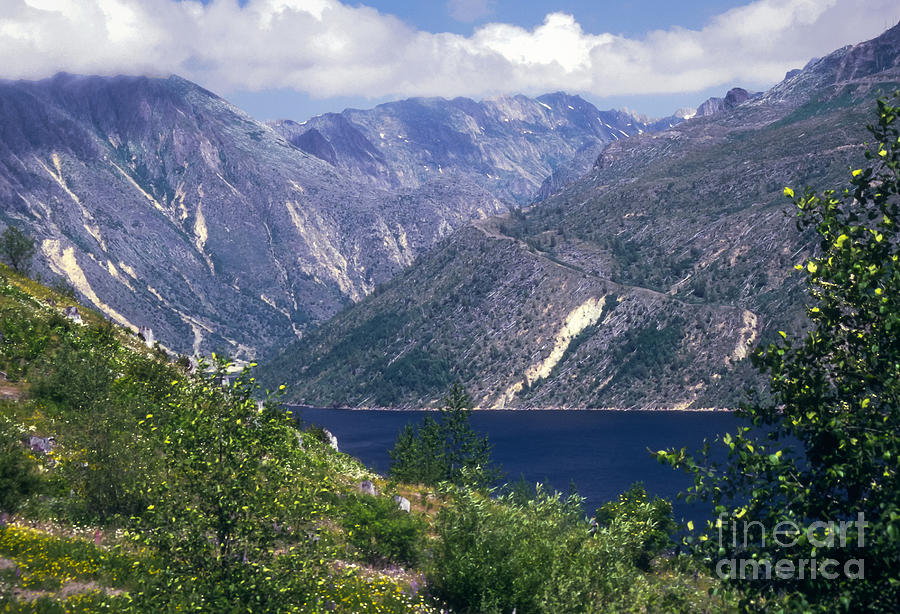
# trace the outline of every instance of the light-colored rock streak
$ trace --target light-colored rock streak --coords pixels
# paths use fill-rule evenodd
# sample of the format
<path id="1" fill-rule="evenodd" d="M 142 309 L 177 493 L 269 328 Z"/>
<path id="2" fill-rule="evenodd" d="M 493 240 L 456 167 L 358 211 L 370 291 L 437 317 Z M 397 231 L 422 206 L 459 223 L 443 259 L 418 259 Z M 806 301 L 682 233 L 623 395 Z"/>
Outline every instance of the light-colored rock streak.
<path id="1" fill-rule="evenodd" d="M 107 251 L 107 247 L 103 238 L 100 232 L 99 226 L 94 225 L 90 225 L 86 223 L 82 225 L 88 233 L 95 239 L 105 253 Z"/>
<path id="2" fill-rule="evenodd" d="M 199 355 L 204 338 L 203 331 L 210 333 L 214 332 L 212 327 L 193 317 L 181 311 L 151 286 L 147 284 L 147 290 L 155 297 L 166 307 L 177 314 L 181 320 L 191 328 L 194 336 L 192 350 L 195 355 Z"/>
<path id="3" fill-rule="evenodd" d="M 121 325 L 137 331 L 138 327 L 129 322 L 125 317 L 110 306 L 104 303 L 96 294 L 90 285 L 83 271 L 76 261 L 74 247 L 62 248 L 59 239 L 47 239 L 42 242 L 41 249 L 47 261 L 54 272 L 64 277 L 96 307 L 113 320 Z"/>
<path id="4" fill-rule="evenodd" d="M 299 235 L 303 237 L 304 230 L 302 222 L 295 204 L 290 201 L 286 201 L 286 207 L 292 222 L 297 230 Z"/>
<path id="5" fill-rule="evenodd" d="M 119 261 L 118 265 L 125 273 L 129 275 L 132 279 L 137 280 L 136 271 L 129 265 L 121 261 Z"/>
<path id="6" fill-rule="evenodd" d="M 216 172 L 216 176 L 237 196 L 243 196 L 238 189 L 224 178 L 221 173 Z"/>
<path id="7" fill-rule="evenodd" d="M 201 253 L 204 252 L 205 243 L 208 239 L 208 231 L 202 209 L 202 201 L 198 205 L 195 218 L 194 227 L 194 234 L 197 248 Z"/>
<path id="8" fill-rule="evenodd" d="M 319 274 L 323 271 L 337 284 L 341 292 L 354 301 L 360 301 L 363 295 L 348 274 L 349 264 L 346 258 L 333 243 L 325 226 L 325 222 L 313 212 L 309 212 L 299 206 L 296 202 L 286 201 L 285 205 L 299 236 L 305 241 L 309 248 L 311 256 L 319 266 L 313 267 L 300 260 L 301 270 L 317 279 Z"/>
<path id="9" fill-rule="evenodd" d="M 745 358 L 748 354 L 750 349 L 758 336 L 758 317 L 753 313 L 746 309 L 743 313 L 743 324 L 738 342 L 734 350 L 725 360 L 726 364 L 732 364 Z"/>
<path id="10" fill-rule="evenodd" d="M 77 204 L 81 207 L 83 213 L 86 211 L 77 195 L 73 193 L 62 176 L 61 161 L 57 152 L 52 152 L 51 157 L 56 172 L 50 169 L 45 163 L 35 156 L 37 162 L 55 181 L 66 194 Z"/>
<path id="11" fill-rule="evenodd" d="M 186 194 L 184 181 L 181 181 L 176 188 L 172 203 L 177 206 L 179 220 L 184 221 L 188 216 L 188 211 L 184 201 Z"/>
<path id="12" fill-rule="evenodd" d="M 113 162 L 109 161 L 110 164 L 136 189 L 157 209 L 161 212 L 165 214 L 167 213 L 166 209 L 151 195 L 147 192 L 127 173 L 120 167 Z"/>
<path id="13" fill-rule="evenodd" d="M 83 218 L 86 220 L 83 226 L 90 236 L 94 238 L 100 246 L 103 251 L 108 250 L 99 228 L 96 224 L 91 224 L 94 220 L 92 215 L 84 205 L 79 198 L 68 186 L 62 172 L 62 164 L 60 156 L 55 151 L 51 155 L 51 160 L 53 164 L 53 170 L 35 155 L 35 160 L 53 179 L 57 184 L 79 207 Z"/>
<path id="14" fill-rule="evenodd" d="M 543 360 L 533 365 L 526 371 L 524 379 L 511 384 L 493 407 L 498 408 L 508 407 L 512 400 L 522 389 L 526 382 L 529 386 L 540 379 L 548 377 L 565 353 L 574 338 L 586 328 L 595 325 L 602 316 L 605 303 L 605 297 L 589 299 L 569 313 L 555 337 L 554 345 L 549 355 Z"/>
<path id="15" fill-rule="evenodd" d="M 128 278 L 120 274 L 116 267 L 112 261 L 107 261 L 107 269 L 110 275 L 115 279 L 127 287 L 130 291 L 134 292 L 134 289 L 131 284 Z"/>
<path id="16" fill-rule="evenodd" d="M 205 244 L 208 239 L 208 229 L 203 212 L 203 201 L 204 193 L 202 183 L 197 188 L 199 198 L 195 216 L 193 231 L 194 235 L 194 244 L 200 254 L 203 258 L 212 274 L 215 275 L 215 270 L 214 265 L 210 257 L 205 251 Z"/>

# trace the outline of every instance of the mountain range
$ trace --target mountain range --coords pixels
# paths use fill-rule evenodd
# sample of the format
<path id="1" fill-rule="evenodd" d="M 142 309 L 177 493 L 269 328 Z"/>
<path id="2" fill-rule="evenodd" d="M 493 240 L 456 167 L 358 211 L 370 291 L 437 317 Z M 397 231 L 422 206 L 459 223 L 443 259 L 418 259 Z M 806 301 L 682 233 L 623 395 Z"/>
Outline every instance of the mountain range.
<path id="1" fill-rule="evenodd" d="M 293 401 L 315 405 L 432 406 L 453 380 L 465 385 L 480 407 L 588 407 L 667 408 L 733 407 L 757 381 L 745 358 L 754 345 L 781 330 L 802 331 L 804 293 L 792 267 L 814 251 L 815 241 L 795 228 L 793 207 L 782 194 L 784 186 L 825 188 L 845 186 L 848 170 L 864 163 L 865 126 L 875 110 L 875 99 L 900 87 L 900 29 L 898 25 L 871 41 L 843 48 L 792 73 L 772 89 L 757 96 L 732 91 L 720 107 L 663 131 L 617 140 L 604 148 L 589 173 L 559 189 L 548 189 L 541 204 L 508 216 L 478 221 L 455 232 L 371 295 L 285 349 L 265 372 L 266 382 L 288 381 Z"/>
<path id="2" fill-rule="evenodd" d="M 625 111 L 600 111 L 582 98 L 559 92 L 534 98 L 515 96 L 486 100 L 418 98 L 295 121 L 258 122 L 217 95 L 181 78 L 60 76 L 42 81 L 0 81 L 0 222 L 23 227 L 39 244 L 33 272 L 51 282 L 56 276 L 108 317 L 131 328 L 150 327 L 166 349 L 186 353 L 223 352 L 241 359 L 268 359 L 261 377 L 269 384 L 288 382 L 291 400 L 312 405 L 432 406 L 454 380 L 465 384 L 481 407 L 619 407 L 672 408 L 732 406 L 755 377 L 744 360 L 753 345 L 780 330 L 802 329 L 803 294 L 791 267 L 816 247 L 795 228 L 783 186 L 839 186 L 849 166 L 859 164 L 874 99 L 900 85 L 900 27 L 877 38 L 812 61 L 767 92 L 752 93 L 739 88 L 656 122 Z"/>
<path id="3" fill-rule="evenodd" d="M 301 124 L 291 121 L 269 122 L 273 128 L 298 148 L 324 160 L 351 177 L 376 187 L 389 190 L 418 188 L 431 181 L 450 178 L 475 184 L 507 203 L 526 205 L 532 202 L 538 189 L 551 174 L 573 163 L 584 152 L 591 152 L 591 161 L 606 144 L 635 135 L 667 128 L 682 120 L 675 116 L 653 121 L 622 111 L 601 111 L 580 97 L 557 92 L 533 98 L 523 96 L 501 97 L 480 102 L 465 98 L 417 98 L 383 104 L 371 110 L 348 109 L 339 114 L 331 113 L 313 118 Z"/>
<path id="4" fill-rule="evenodd" d="M 150 327 L 165 346 L 177 352 L 220 352 L 247 359 L 273 351 L 372 291 L 453 230 L 472 220 L 502 213 L 533 198 L 546 176 L 570 162 L 579 152 L 649 129 L 627 113 L 601 112 L 578 97 L 556 94 L 534 99 L 519 96 L 491 101 L 416 99 L 314 118 L 303 125 L 287 121 L 262 124 L 212 93 L 182 78 L 84 77 L 62 74 L 44 81 L 0 81 L 0 221 L 25 228 L 40 244 L 34 271 L 48 279 L 58 276 L 109 317 L 131 328 Z"/>

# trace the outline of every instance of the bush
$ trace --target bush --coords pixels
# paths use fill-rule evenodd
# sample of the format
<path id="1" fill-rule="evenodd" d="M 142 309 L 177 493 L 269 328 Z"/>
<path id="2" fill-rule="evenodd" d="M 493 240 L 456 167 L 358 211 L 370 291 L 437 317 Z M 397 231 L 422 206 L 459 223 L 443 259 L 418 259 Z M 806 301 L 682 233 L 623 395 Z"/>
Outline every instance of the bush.
<path id="1" fill-rule="evenodd" d="M 38 491 L 40 480 L 37 464 L 27 453 L 23 443 L 24 434 L 18 426 L 4 416 L 0 416 L 0 513 L 5 512 L 10 514 L 15 513 L 24 501 L 30 496 Z"/>
<path id="2" fill-rule="evenodd" d="M 53 422 L 65 430 L 58 438 L 59 465 L 54 473 L 59 480 L 59 499 L 66 499 L 65 514 L 73 519 L 107 523 L 117 517 L 126 518 L 141 511 L 146 501 L 135 485 L 145 478 L 154 455 L 144 439 L 136 436 L 141 412 L 153 403 L 148 394 L 159 382 L 153 380 L 145 358 L 124 351 L 109 324 L 80 329 L 62 337 L 59 348 L 44 360 L 43 373 L 32 385 L 32 396 L 42 405 Z"/>
<path id="3" fill-rule="evenodd" d="M 581 499 L 573 494 L 565 498 L 547 492 L 539 485 L 529 497 L 523 483 L 494 498 L 468 490 L 455 490 L 438 517 L 435 528 L 438 536 L 430 578 L 435 593 L 457 611 L 492 613 L 509 612 L 546 614 L 639 611 L 692 612 L 726 607 L 719 598 L 710 598 L 694 578 L 694 573 L 680 568 L 686 560 L 659 560 L 658 555 L 670 544 L 668 531 L 675 526 L 670 514 L 670 503 L 660 499 L 649 499 L 641 486 L 636 485 L 617 500 L 600 508 L 601 525 L 593 527 L 581 510 Z"/>
<path id="4" fill-rule="evenodd" d="M 190 607 L 213 611 L 238 611 L 278 609 L 278 580 L 268 571 L 276 558 L 277 546 L 300 534 L 306 496 L 293 488 L 295 462 L 299 448 L 292 415 L 271 403 L 258 404 L 252 396 L 258 389 L 248 366 L 229 384 L 227 373 L 230 363 L 216 356 L 210 371 L 201 360 L 195 380 L 172 380 L 166 402 L 139 422 L 139 435 L 157 444 L 163 466 L 161 474 L 150 474 L 140 485 L 149 504 L 135 520 L 133 535 L 137 543 L 159 553 L 161 569 L 156 580 L 147 586 L 142 607 L 150 612 L 178 591 L 188 594 Z"/>
<path id="5" fill-rule="evenodd" d="M 390 497 L 352 496 L 346 501 L 342 523 L 347 533 L 348 541 L 362 553 L 367 562 L 374 564 L 396 563 L 411 566 L 416 565 L 422 558 L 425 530 L 425 523 L 416 515 L 402 511 Z"/>
<path id="6" fill-rule="evenodd" d="M 673 545 L 672 536 L 678 527 L 672 516 L 672 506 L 670 502 L 659 497 L 649 498 L 642 484 L 638 483 L 632 486 L 615 500 L 605 503 L 598 509 L 595 517 L 598 527 L 606 528 L 615 533 L 623 531 L 626 524 L 633 538 L 634 549 L 628 558 L 640 569 L 649 571 L 652 558 Z"/>

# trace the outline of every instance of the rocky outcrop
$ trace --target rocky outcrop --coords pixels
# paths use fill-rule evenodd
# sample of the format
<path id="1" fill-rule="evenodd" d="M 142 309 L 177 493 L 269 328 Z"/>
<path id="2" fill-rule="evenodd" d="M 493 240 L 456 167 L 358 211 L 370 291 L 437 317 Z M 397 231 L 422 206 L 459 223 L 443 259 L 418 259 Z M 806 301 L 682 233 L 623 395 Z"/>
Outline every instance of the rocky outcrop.
<path id="1" fill-rule="evenodd" d="M 399 510 L 409 513 L 411 509 L 410 501 L 404 497 L 395 494 L 394 498 L 394 502 L 397 503 Z"/>
<path id="2" fill-rule="evenodd" d="M 339 452 L 339 445 L 338 438 L 332 433 L 326 429 L 321 429 L 329 445 L 335 452 Z"/>
<path id="3" fill-rule="evenodd" d="M 729 90 L 724 98 L 711 97 L 704 102 L 698 107 L 695 115 L 699 117 L 705 117 L 717 114 L 726 111 L 730 111 L 750 99 L 761 94 L 752 94 L 742 88 L 737 87 Z"/>

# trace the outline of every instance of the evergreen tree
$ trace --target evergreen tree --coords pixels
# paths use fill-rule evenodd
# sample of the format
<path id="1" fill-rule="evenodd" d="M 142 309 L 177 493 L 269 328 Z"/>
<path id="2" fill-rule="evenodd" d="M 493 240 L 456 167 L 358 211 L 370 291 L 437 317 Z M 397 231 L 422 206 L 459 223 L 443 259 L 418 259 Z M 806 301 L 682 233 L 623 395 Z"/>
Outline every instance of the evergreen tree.
<path id="1" fill-rule="evenodd" d="M 455 384 L 443 399 L 437 419 L 430 415 L 426 416 L 419 428 L 407 425 L 399 433 L 394 447 L 389 453 L 392 460 L 391 474 L 395 479 L 434 486 L 444 480 L 460 485 L 466 484 L 478 487 L 485 487 L 500 477 L 500 471 L 491 465 L 491 445 L 486 437 L 474 431 L 470 425 L 471 400 L 461 385 Z"/>

